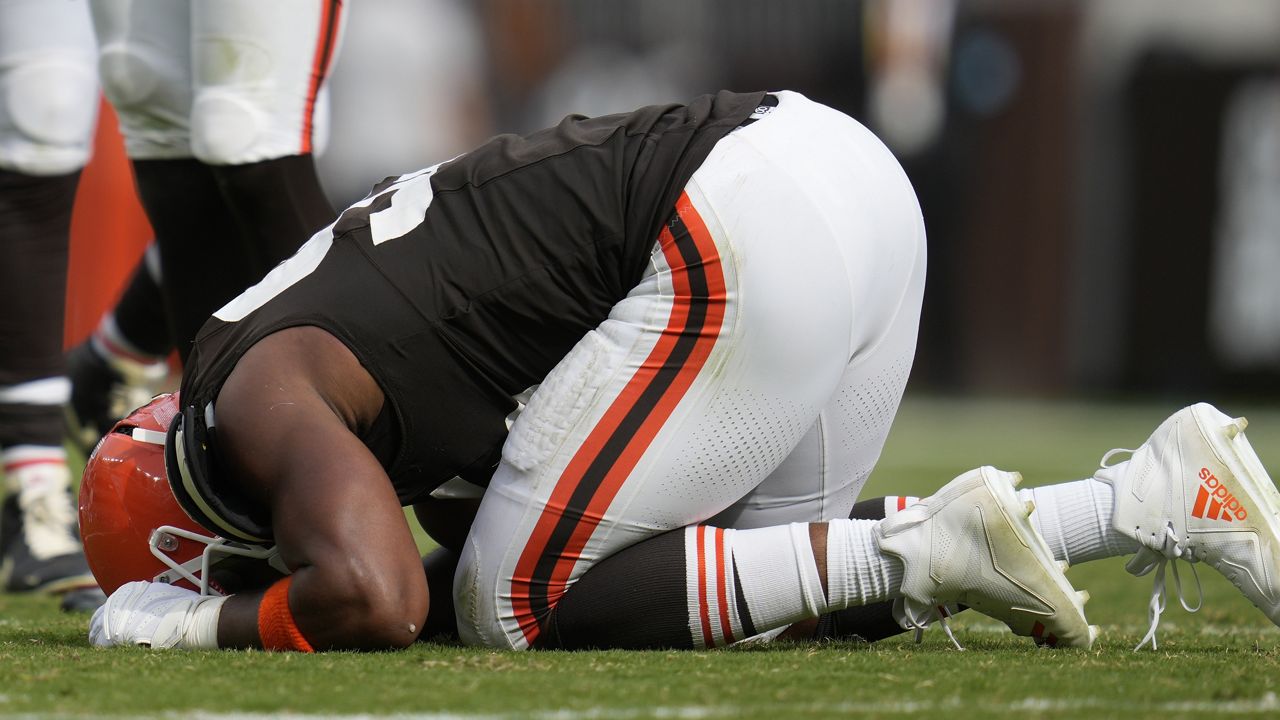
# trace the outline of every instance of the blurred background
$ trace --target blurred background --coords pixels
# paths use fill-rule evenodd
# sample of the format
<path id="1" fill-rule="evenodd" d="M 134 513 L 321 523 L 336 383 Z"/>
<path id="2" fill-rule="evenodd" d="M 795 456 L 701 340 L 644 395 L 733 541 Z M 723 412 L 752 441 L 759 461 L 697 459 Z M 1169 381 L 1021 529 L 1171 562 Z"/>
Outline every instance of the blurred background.
<path id="1" fill-rule="evenodd" d="M 1238 399 L 1265 404 L 1280 397 L 1280 5 L 1252 0 L 774 0 L 355 0 L 332 83 L 330 141 L 319 162 L 326 188 L 338 208 L 357 200 L 380 178 L 445 160 L 500 132 L 524 132 L 554 123 L 567 113 L 602 114 L 719 90 L 793 89 L 850 114 L 880 134 L 906 167 L 920 196 L 929 235 L 930 266 L 917 363 L 910 392 L 1056 398 Z M 131 186 L 109 113 L 105 113 L 94 164 L 86 173 L 75 221 L 67 332 L 70 345 L 87 335 L 150 235 L 130 203 Z"/>

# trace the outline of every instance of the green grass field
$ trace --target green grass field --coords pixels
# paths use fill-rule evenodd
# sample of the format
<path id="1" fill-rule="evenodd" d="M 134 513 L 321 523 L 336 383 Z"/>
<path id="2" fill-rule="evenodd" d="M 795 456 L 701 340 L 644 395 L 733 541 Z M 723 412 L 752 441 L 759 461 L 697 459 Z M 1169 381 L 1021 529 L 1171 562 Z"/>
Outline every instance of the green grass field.
<path id="1" fill-rule="evenodd" d="M 968 650 L 957 652 L 939 631 L 930 631 L 919 646 L 907 638 L 876 644 L 778 645 L 707 652 L 561 652 L 502 653 L 425 643 L 401 653 L 292 655 L 257 652 L 157 652 L 135 649 L 94 650 L 86 642 L 87 618 L 61 615 L 52 600 L 0 595 L 0 717 L 52 718 L 112 715 L 178 718 L 269 717 L 291 714 L 362 716 L 393 715 L 441 718 L 664 718 L 885 716 L 1012 717 L 1186 717 L 1250 715 L 1280 717 L 1280 632 L 1209 567 L 1203 571 L 1204 609 L 1192 616 L 1173 603 L 1164 618 L 1159 651 L 1131 652 L 1145 628 L 1150 579 L 1127 576 L 1121 559 L 1075 567 L 1067 574 L 1078 588 L 1090 589 L 1089 620 L 1103 626 L 1103 636 L 1091 652 L 1040 650 L 972 612 L 956 618 L 957 636 Z M 964 470 L 984 463 L 1022 472 L 1029 486 L 1089 476 L 1105 450 L 1139 445 L 1176 404 L 1109 405 L 914 399 L 904 406 L 867 496 L 894 493 L 924 494 Z M 1227 407 L 1223 410 L 1250 416 L 1249 436 L 1274 477 L 1280 475 L 1280 408 Z"/>

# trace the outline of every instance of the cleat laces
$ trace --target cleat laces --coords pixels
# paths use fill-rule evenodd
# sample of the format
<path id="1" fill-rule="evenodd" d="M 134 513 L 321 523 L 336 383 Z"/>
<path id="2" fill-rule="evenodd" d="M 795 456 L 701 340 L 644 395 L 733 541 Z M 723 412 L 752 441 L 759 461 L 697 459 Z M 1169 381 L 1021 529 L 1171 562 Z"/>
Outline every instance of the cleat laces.
<path id="1" fill-rule="evenodd" d="M 1185 543 L 1175 532 L 1173 523 L 1169 522 L 1164 528 L 1160 548 L 1153 548 L 1144 542 L 1141 548 L 1125 566 L 1128 572 L 1138 577 L 1153 573 L 1153 585 L 1147 608 L 1149 624 L 1147 631 L 1133 651 L 1141 650 L 1149 642 L 1153 651 L 1158 649 L 1157 631 L 1161 615 L 1167 607 L 1168 585 L 1165 568 L 1171 568 L 1178 600 L 1185 611 L 1195 614 L 1203 605 L 1203 593 L 1195 563 L 1199 562 L 1192 552 L 1188 552 Z M 1177 565 L 1178 559 L 1186 562 L 1191 569 L 1196 586 L 1198 599 L 1194 607 L 1187 603 L 1183 590 Z M 1107 462 L 1116 454 L 1125 453 L 1132 455 L 1133 449 L 1113 449 L 1104 455 L 1100 464 L 1103 469 L 1111 466 Z"/>
<path id="2" fill-rule="evenodd" d="M 920 609 L 916 607 L 914 602 L 908 598 L 902 597 L 901 613 L 907 628 L 915 631 L 915 644 L 922 643 L 925 631 L 932 622 L 936 620 L 956 649 L 961 651 L 966 650 L 958 641 L 949 625 L 948 619 L 954 614 L 944 605 L 934 605 L 928 608 Z"/>

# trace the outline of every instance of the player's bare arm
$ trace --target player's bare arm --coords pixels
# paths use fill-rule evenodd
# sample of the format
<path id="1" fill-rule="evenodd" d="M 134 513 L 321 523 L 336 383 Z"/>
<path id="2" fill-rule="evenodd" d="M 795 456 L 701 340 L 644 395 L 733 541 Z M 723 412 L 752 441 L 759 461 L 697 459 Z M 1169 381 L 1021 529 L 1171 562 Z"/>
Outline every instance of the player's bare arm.
<path id="1" fill-rule="evenodd" d="M 342 343 L 316 327 L 299 327 L 272 334 L 244 355 L 217 398 L 222 462 L 241 489 L 270 508 L 276 540 L 282 559 L 293 573 L 287 603 L 299 630 L 314 648 L 376 649 L 404 646 L 414 642 L 428 612 L 428 590 L 415 544 L 386 473 L 353 431 L 369 425 L 381 409 L 383 393 Z M 223 609 L 218 630 L 220 647 L 260 646 L 259 609 L 262 593 L 233 596 Z"/>

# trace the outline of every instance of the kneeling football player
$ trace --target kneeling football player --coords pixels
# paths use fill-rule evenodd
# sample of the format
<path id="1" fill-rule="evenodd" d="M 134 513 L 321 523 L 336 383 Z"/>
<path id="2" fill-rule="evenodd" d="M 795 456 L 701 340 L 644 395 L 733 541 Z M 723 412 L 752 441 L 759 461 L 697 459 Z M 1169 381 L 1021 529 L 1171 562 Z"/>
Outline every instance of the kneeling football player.
<path id="1" fill-rule="evenodd" d="M 985 467 L 965 473 L 932 495 L 882 520 L 849 517 L 889 430 L 913 357 L 925 268 L 924 229 L 911 185 L 887 149 L 854 120 L 794 93 L 723 94 L 596 119 L 575 117 L 528 137 L 503 136 L 450 162 L 387 181 L 260 282 L 218 311 L 199 333 L 179 396 L 164 396 L 121 423 L 97 449 L 87 468 L 81 515 L 92 568 L 112 596 L 91 625 L 93 643 L 182 647 L 260 647 L 297 650 L 401 648 L 417 639 L 442 592 L 431 593 L 401 506 L 423 503 L 454 479 L 486 488 L 452 582 L 453 615 L 462 641 L 499 648 L 712 647 L 800 623 L 794 634 L 845 632 L 848 609 L 896 602 L 900 625 L 919 626 L 959 605 L 971 607 L 1044 644 L 1089 647 L 1095 635 L 1060 563 L 1068 553 L 1118 554 L 1138 548 L 1161 498 L 1129 501 L 1130 475 L 1175 494 L 1183 477 L 1142 454 L 1099 473 L 1100 477 L 1037 494 L 1039 514 L 1013 490 L 1018 476 Z M 265 588 L 215 597 L 166 583 L 183 578 L 209 587 L 211 559 L 226 554 L 265 557 L 287 574 Z M 1237 465 L 1215 467 L 1217 478 L 1245 497 L 1247 446 L 1209 411 L 1190 409 L 1157 432 L 1152 447 L 1180 433 L 1239 450 Z M 149 522 L 137 507 L 158 499 L 182 509 Z M 1072 514 L 1084 497 L 1093 516 Z"/>

